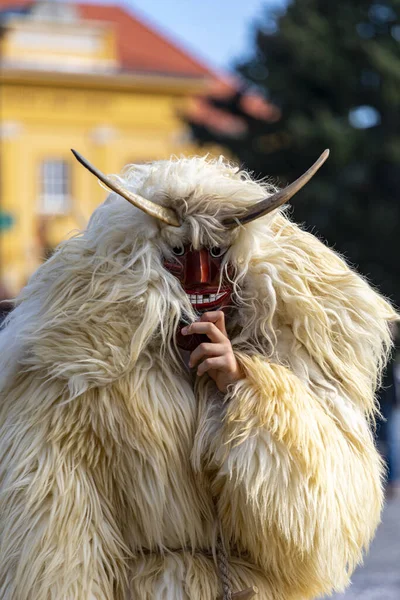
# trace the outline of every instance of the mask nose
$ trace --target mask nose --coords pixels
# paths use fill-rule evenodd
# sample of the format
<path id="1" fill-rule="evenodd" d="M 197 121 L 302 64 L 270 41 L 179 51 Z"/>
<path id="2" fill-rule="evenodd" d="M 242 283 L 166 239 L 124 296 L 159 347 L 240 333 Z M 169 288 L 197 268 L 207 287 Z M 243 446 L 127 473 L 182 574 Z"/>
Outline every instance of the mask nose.
<path id="1" fill-rule="evenodd" d="M 211 283 L 210 257 L 208 251 L 203 248 L 198 251 L 189 251 L 186 258 L 186 263 L 184 283 L 186 285 L 190 285 L 207 284 Z"/>

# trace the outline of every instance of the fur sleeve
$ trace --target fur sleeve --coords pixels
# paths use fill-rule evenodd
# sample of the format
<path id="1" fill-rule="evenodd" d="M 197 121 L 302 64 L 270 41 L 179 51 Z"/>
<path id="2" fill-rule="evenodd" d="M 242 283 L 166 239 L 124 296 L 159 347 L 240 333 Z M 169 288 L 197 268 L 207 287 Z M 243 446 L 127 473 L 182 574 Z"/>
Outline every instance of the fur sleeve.
<path id="1" fill-rule="evenodd" d="M 273 589 L 281 592 L 280 597 L 310 598 L 344 588 L 373 535 L 379 520 L 382 503 L 381 480 L 382 467 L 366 419 L 357 407 L 351 406 L 352 431 L 327 412 L 320 401 L 297 376 L 284 366 L 268 363 L 263 357 L 236 354 L 247 376 L 234 386 L 227 400 L 222 428 L 214 405 L 209 403 L 209 413 L 199 428 L 198 437 L 207 449 L 205 460 L 213 475 L 213 484 L 224 533 L 239 550 L 249 553 L 271 578 Z"/>
<path id="2" fill-rule="evenodd" d="M 106 452 L 111 443 L 95 436 L 91 408 L 99 399 L 95 391 L 89 392 L 76 399 L 73 404 L 67 402 L 59 381 L 44 384 L 38 377 L 22 375 L 14 381 L 14 386 L 2 400 L 0 414 L 0 556 L 0 599 L 5 600 L 59 600 L 69 598 L 104 600 L 122 598 L 127 551 L 123 543 L 118 517 L 109 509 L 112 487 L 106 488 L 107 477 L 111 478 Z"/>

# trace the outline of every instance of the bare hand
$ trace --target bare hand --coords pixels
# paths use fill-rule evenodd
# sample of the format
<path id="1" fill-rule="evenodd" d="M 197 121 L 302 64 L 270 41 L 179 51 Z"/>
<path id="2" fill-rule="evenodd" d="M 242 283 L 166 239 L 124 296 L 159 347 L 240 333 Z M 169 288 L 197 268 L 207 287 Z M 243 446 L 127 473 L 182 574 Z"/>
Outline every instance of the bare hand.
<path id="1" fill-rule="evenodd" d="M 221 392 L 225 393 L 229 385 L 243 378 L 244 374 L 235 356 L 225 328 L 225 317 L 224 312 L 220 310 L 207 312 L 202 315 L 199 321 L 197 321 L 188 326 L 184 327 L 181 331 L 182 335 L 197 334 L 206 334 L 211 341 L 210 343 L 202 343 L 190 354 L 189 366 L 192 367 L 200 363 L 197 369 L 197 375 L 203 375 L 206 371 L 214 381 Z"/>

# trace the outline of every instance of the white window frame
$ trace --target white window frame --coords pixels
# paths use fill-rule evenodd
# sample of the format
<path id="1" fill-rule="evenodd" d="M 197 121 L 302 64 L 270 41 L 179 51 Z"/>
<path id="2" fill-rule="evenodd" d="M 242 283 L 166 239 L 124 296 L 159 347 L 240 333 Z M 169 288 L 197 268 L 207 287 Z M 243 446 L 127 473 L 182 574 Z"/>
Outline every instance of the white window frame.
<path id="1" fill-rule="evenodd" d="M 69 213 L 71 206 L 71 179 L 72 171 L 70 162 L 62 158 L 47 158 L 41 161 L 39 171 L 39 184 L 40 188 L 38 213 L 42 215 L 60 215 Z"/>

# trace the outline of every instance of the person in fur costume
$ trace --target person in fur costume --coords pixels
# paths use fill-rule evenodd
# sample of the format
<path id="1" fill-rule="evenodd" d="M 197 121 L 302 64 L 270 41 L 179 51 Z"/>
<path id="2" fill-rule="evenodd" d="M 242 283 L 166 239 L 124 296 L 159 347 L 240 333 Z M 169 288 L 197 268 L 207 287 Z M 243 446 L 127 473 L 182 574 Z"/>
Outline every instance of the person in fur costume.
<path id="1" fill-rule="evenodd" d="M 127 167 L 120 176 L 107 177 L 76 155 L 113 193 L 93 214 L 85 231 L 61 244 L 51 258 L 39 268 L 20 295 L 0 337 L 1 358 L 0 463 L 0 600 L 209 600 L 251 597 L 257 588 L 259 600 L 306 600 L 345 588 L 380 522 L 382 465 L 370 431 L 376 410 L 374 394 L 391 345 L 388 323 L 396 319 L 394 309 L 335 253 L 288 219 L 282 206 L 313 174 L 326 158 L 327 153 L 293 185 L 279 192 L 222 159 L 184 158 Z M 220 579 L 216 557 L 218 538 L 226 555 L 225 571 Z"/>

